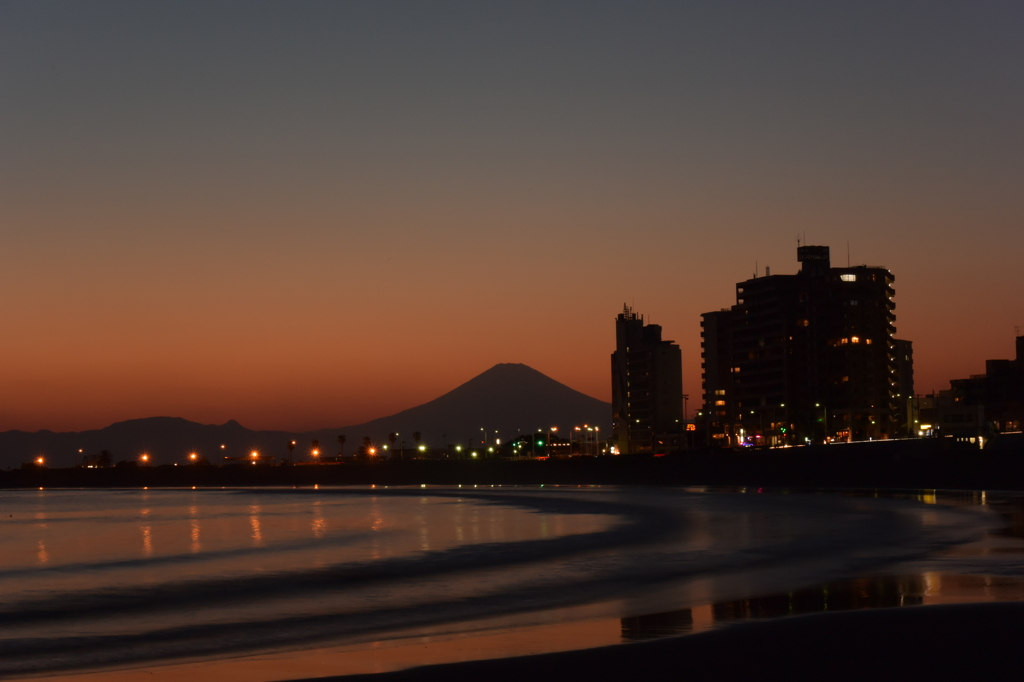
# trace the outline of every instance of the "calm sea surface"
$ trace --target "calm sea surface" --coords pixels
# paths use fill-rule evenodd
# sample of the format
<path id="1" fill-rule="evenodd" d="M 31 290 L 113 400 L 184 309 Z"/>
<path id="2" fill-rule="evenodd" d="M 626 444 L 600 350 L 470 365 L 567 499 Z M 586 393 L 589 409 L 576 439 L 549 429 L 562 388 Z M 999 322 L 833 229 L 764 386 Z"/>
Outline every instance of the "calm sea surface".
<path id="1" fill-rule="evenodd" d="M 988 542 L 1004 523 L 983 504 L 935 505 L 935 499 L 888 499 L 830 494 L 791 495 L 656 489 L 468 488 L 361 489 L 0 491 L 0 677 L 121 670 L 152 671 L 196 662 L 243 661 L 254 656 L 289 660 L 404 641 L 427 642 L 504 631 L 502 654 L 532 652 L 531 646 L 516 650 L 516 628 L 546 628 L 586 639 L 579 623 L 613 619 L 622 626 L 617 641 L 685 631 L 699 606 L 746 601 L 773 594 L 796 594 L 823 584 L 866 576 L 946 574 L 1024 576 L 1019 554 L 1009 551 L 982 552 L 1003 558 L 999 569 L 955 548 Z M 441 646 L 417 658 L 406 652 L 390 667 L 435 661 Z M 288 671 L 265 665 L 263 679 L 285 679 Z M 922 588 L 894 585 L 899 602 Z M 321 675 L 347 671 L 328 667 Z"/>

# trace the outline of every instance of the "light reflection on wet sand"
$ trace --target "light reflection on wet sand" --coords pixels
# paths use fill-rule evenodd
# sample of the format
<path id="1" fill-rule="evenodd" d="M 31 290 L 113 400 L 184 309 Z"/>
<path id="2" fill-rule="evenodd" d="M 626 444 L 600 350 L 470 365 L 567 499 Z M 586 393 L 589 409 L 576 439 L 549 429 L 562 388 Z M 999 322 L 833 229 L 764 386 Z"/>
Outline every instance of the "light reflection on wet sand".
<path id="1" fill-rule="evenodd" d="M 450 635 L 417 636 L 345 646 L 328 647 L 207 662 L 39 678 L 33 679 L 68 682 L 169 682 L 186 678 L 193 682 L 263 682 L 331 675 L 378 673 L 423 665 L 510 657 L 596 647 L 668 636 L 693 634 L 741 621 L 866 608 L 1024 600 L 1024 579 L 932 574 L 912 576 L 883 576 L 850 580 L 792 593 L 708 604 L 680 610 L 622 618 L 589 618 L 508 628 L 481 622 L 479 632 Z"/>
<path id="2" fill-rule="evenodd" d="M 259 505 L 251 505 L 249 508 L 249 522 L 252 529 L 252 538 L 254 546 L 261 546 L 263 541 L 260 523 L 260 519 L 259 515 L 261 511 Z"/>
<path id="3" fill-rule="evenodd" d="M 200 520 L 199 522 L 200 513 L 197 505 L 190 505 L 188 510 L 190 518 L 190 541 L 189 548 L 190 552 L 194 554 L 199 553 L 202 549 Z"/>

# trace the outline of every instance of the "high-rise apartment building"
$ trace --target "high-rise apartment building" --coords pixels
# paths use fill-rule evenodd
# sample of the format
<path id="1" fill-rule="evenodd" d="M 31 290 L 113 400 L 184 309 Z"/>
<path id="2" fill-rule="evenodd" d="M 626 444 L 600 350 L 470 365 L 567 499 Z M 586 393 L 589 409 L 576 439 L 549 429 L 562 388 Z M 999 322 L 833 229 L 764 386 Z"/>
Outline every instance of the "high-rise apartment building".
<path id="1" fill-rule="evenodd" d="M 893 276 L 886 268 L 869 266 L 831 267 L 828 246 L 800 246 L 797 260 L 803 265 L 797 274 L 757 277 L 737 284 L 735 306 L 702 315 L 702 355 L 704 402 L 700 416 L 707 438 L 721 445 L 778 445 L 839 440 L 863 440 L 895 437 L 899 432 L 896 422 L 900 385 L 895 326 Z M 907 351 L 900 375 L 912 377 L 912 356 Z"/>
<path id="2" fill-rule="evenodd" d="M 643 316 L 637 314 L 628 306 L 624 306 L 623 312 L 616 318 L 616 351 L 611 355 L 613 420 L 613 444 L 619 453 L 645 453 L 664 454 L 681 448 L 683 428 L 681 351 L 678 345 L 663 338 L 660 325 L 644 324 Z"/>
<path id="3" fill-rule="evenodd" d="M 912 341 L 895 339 L 896 370 L 895 374 L 896 384 L 896 393 L 893 417 L 896 435 L 900 437 L 912 437 L 917 436 L 917 402 L 915 398 L 915 390 L 913 364 L 913 350 Z"/>

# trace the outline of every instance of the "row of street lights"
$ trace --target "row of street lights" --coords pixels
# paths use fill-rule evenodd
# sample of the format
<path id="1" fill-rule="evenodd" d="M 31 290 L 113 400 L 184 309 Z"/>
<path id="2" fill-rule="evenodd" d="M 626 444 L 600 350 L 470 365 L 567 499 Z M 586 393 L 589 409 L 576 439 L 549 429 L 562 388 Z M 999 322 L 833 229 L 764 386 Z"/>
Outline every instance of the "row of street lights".
<path id="1" fill-rule="evenodd" d="M 599 427 L 586 425 L 582 427 L 576 426 L 569 434 L 570 453 L 574 442 L 584 445 L 593 444 L 597 449 L 599 436 Z M 501 446 L 498 429 L 494 431 L 494 446 L 489 444 L 489 430 L 481 426 L 483 436 L 482 445 L 487 453 L 494 453 L 496 448 Z M 187 453 L 187 464 L 198 465 L 207 459 L 194 450 Z M 312 440 L 309 453 L 315 463 L 319 460 L 321 453 L 318 440 Z M 263 459 L 258 449 L 251 449 L 247 458 L 254 465 Z M 151 456 L 147 451 L 139 454 L 137 462 L 142 465 L 148 465 L 153 461 Z M 550 446 L 554 434 L 558 432 L 558 426 L 552 426 L 547 429 L 546 444 Z M 292 439 L 288 444 L 288 462 L 291 461 L 293 452 L 298 442 Z M 378 453 L 378 448 L 368 443 L 365 450 L 366 454 L 372 457 Z M 45 466 L 46 460 L 41 454 L 34 459 L 34 464 L 40 467 Z M 425 454 L 428 450 L 428 445 L 418 442 L 417 451 Z M 469 453 L 472 458 L 479 458 L 480 452 L 471 448 Z M 464 446 L 457 444 L 454 448 L 456 453 L 461 455 Z M 385 452 L 389 450 L 389 445 L 383 445 L 381 450 Z M 397 439 L 398 433 L 389 434 L 389 438 Z M 218 449 L 225 451 L 227 445 L 221 444 Z M 537 445 L 544 446 L 546 442 L 538 441 Z M 89 468 L 94 468 L 94 465 L 85 465 Z M 536 454 L 536 448 L 532 447 L 532 451 Z M 522 448 L 520 443 L 516 448 Z M 544 430 L 538 429 L 539 434 Z M 84 451 L 80 448 L 79 453 Z"/>

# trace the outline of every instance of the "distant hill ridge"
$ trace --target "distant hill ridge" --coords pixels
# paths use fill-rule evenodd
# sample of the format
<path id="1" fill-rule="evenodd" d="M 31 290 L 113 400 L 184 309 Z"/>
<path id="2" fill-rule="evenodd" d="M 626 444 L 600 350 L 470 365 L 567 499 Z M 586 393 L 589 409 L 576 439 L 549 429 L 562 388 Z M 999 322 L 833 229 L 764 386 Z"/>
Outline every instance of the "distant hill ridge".
<path id="1" fill-rule="evenodd" d="M 196 450 L 217 464 L 226 455 L 240 456 L 254 449 L 280 458 L 287 454 L 286 443 L 297 440 L 296 459 L 308 449 L 309 440 L 318 439 L 326 455 L 337 453 L 339 433 L 346 436 L 345 452 L 351 453 L 366 436 L 381 444 L 390 432 L 398 432 L 409 448 L 412 444 L 411 434 L 415 431 L 422 433 L 422 441 L 432 447 L 484 438 L 482 429 L 487 429 L 489 442 L 497 435 L 505 440 L 517 434 L 556 426 L 565 429 L 584 424 L 598 425 L 607 432 L 611 416 L 610 404 L 579 392 L 524 364 L 500 363 L 428 403 L 361 424 L 302 433 L 279 431 L 252 431 L 232 419 L 221 425 L 205 425 L 175 417 L 155 417 L 117 422 L 105 428 L 81 432 L 11 431 L 0 433 L 0 467 L 15 467 L 41 454 L 51 466 L 72 466 L 81 460 L 80 448 L 89 455 L 108 449 L 116 460 L 136 458 L 140 452 L 150 452 L 155 463 L 183 462 L 187 452 Z"/>

